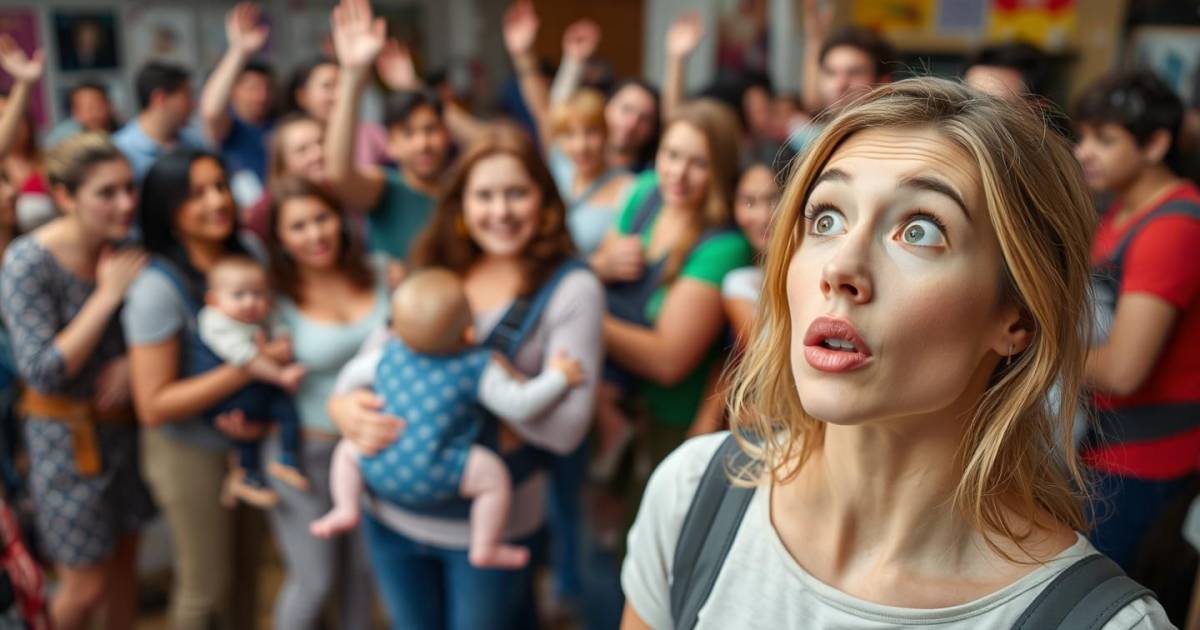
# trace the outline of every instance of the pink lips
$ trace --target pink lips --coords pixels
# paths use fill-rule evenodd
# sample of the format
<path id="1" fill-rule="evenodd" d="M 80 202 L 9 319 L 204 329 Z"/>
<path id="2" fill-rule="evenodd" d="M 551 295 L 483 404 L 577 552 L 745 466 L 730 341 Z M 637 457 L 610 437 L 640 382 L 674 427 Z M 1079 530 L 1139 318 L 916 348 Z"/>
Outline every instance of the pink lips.
<path id="1" fill-rule="evenodd" d="M 804 341 L 804 356 L 809 365 L 818 371 L 834 373 L 848 372 L 860 368 L 870 361 L 872 355 L 868 346 L 851 323 L 846 320 L 827 317 L 820 317 L 812 322 L 805 334 Z M 853 349 L 836 349 L 827 347 L 822 343 L 828 340 L 839 340 L 851 344 Z"/>

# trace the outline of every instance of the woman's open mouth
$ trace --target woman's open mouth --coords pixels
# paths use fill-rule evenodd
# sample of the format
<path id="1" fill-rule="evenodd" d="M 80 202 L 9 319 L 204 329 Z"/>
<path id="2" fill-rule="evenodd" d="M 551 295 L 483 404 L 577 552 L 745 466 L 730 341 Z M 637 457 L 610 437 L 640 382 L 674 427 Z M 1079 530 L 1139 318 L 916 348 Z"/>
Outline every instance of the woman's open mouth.
<path id="1" fill-rule="evenodd" d="M 864 366 L 871 360 L 872 356 L 870 349 L 852 324 L 847 320 L 828 317 L 820 317 L 812 322 L 804 337 L 804 356 L 810 366 L 819 371 L 834 373 L 848 372 Z"/>

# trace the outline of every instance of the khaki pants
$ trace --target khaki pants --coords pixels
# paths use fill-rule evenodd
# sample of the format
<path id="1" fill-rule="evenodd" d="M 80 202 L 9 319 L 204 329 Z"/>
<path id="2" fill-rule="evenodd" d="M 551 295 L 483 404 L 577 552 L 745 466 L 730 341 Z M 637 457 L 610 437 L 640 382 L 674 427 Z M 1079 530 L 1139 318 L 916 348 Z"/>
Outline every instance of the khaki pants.
<path id="1" fill-rule="evenodd" d="M 235 548 L 243 554 L 239 558 L 234 546 L 235 531 L 244 519 L 236 518 L 235 511 L 224 508 L 218 503 L 227 466 L 227 453 L 194 447 L 170 437 L 159 429 L 143 429 L 142 437 L 143 473 L 154 497 L 167 522 L 172 537 L 174 578 L 171 600 L 170 625 L 175 630 L 199 630 L 252 627 L 254 583 L 257 574 L 253 567 L 257 557 L 248 557 L 244 550 L 257 548 L 253 541 L 241 540 Z M 239 601 L 248 597 L 250 604 Z"/>

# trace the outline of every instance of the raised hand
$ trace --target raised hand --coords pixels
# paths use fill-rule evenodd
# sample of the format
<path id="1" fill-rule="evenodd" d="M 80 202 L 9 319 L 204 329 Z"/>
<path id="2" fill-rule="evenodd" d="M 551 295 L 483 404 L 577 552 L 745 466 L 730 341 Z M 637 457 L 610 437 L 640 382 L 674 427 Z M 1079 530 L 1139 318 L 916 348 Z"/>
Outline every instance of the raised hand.
<path id="1" fill-rule="evenodd" d="M 413 90 L 421 87 L 421 82 L 417 74 L 409 47 L 393 38 L 388 40 L 376 60 L 376 69 L 380 77 L 386 86 L 392 90 Z"/>
<path id="2" fill-rule="evenodd" d="M 0 36 L 0 68 L 19 82 L 33 83 L 40 79 L 44 70 L 44 49 L 37 49 L 31 57 L 27 55 L 10 35 L 4 34 Z"/>
<path id="3" fill-rule="evenodd" d="M 259 6 L 248 2 L 236 4 L 227 14 L 225 22 L 225 31 L 229 49 L 242 54 L 248 57 L 260 51 L 266 44 L 269 34 L 269 27 L 261 21 L 261 10 Z"/>
<path id="4" fill-rule="evenodd" d="M 563 43 L 563 56 L 581 62 L 590 58 L 595 52 L 601 39 L 601 29 L 597 23 L 589 19 L 583 19 L 570 24 L 564 32 Z"/>
<path id="5" fill-rule="evenodd" d="M 503 19 L 503 34 L 506 46 L 510 54 L 515 56 L 530 52 L 534 45 L 539 27 L 539 20 L 535 10 L 530 0 L 516 0 L 505 12 Z"/>
<path id="6" fill-rule="evenodd" d="M 386 25 L 383 19 L 374 17 L 368 0 L 343 0 L 331 13 L 331 28 L 336 55 L 340 65 L 346 68 L 360 70 L 368 68 L 383 49 L 386 38 Z"/>
<path id="7" fill-rule="evenodd" d="M 669 56 L 676 58 L 681 58 L 685 57 L 695 50 L 704 34 L 703 24 L 699 12 L 692 11 L 679 16 L 669 27 L 666 37 L 666 51 Z"/>
<path id="8" fill-rule="evenodd" d="M 828 3 L 817 0 L 803 0 L 803 26 L 807 37 L 814 41 L 822 41 L 828 34 L 832 27 L 833 12 Z"/>

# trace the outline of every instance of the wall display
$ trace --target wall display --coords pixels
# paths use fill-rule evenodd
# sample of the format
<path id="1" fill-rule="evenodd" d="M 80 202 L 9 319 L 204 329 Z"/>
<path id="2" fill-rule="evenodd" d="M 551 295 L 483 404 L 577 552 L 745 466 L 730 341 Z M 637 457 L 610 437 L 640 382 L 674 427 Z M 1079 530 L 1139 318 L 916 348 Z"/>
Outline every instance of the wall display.
<path id="1" fill-rule="evenodd" d="M 187 68 L 199 68 L 196 35 L 196 13 L 192 8 L 180 7 L 153 6 L 133 9 L 126 14 L 124 24 L 129 43 L 128 48 L 130 67 L 135 72 L 150 60 L 172 63 Z"/>
<path id="2" fill-rule="evenodd" d="M 763 75 L 767 72 L 769 43 L 769 37 L 767 24 L 768 0 L 720 0 L 717 4 L 717 60 L 718 74 L 750 72 Z"/>
<path id="3" fill-rule="evenodd" d="M 1148 67 L 1169 84 L 1189 107 L 1200 107 L 1200 27 L 1168 27 L 1150 26 L 1136 29 L 1131 39 L 1132 55 L 1125 55 L 1140 66 Z"/>
<path id="4" fill-rule="evenodd" d="M 52 16 L 59 69 L 68 72 L 86 70 L 109 70 L 118 68 L 121 61 L 116 25 L 117 19 L 114 11 L 101 9 L 69 9 L 56 9 Z"/>
<path id="5" fill-rule="evenodd" d="M 1036 45 L 1049 52 L 1062 51 L 1072 44 L 1076 32 L 1077 4 L 1075 0 L 993 0 L 989 26 L 989 39 L 995 41 L 1023 40 Z"/>
<path id="6" fill-rule="evenodd" d="M 40 45 L 38 13 L 33 9 L 23 8 L 0 8 L 0 33 L 9 34 L 26 54 L 32 54 Z M 33 91 L 30 101 L 32 114 L 35 124 L 40 128 L 45 128 L 49 115 L 44 94 L 44 76 Z M 8 90 L 13 84 L 12 78 L 0 69 L 0 90 Z"/>

